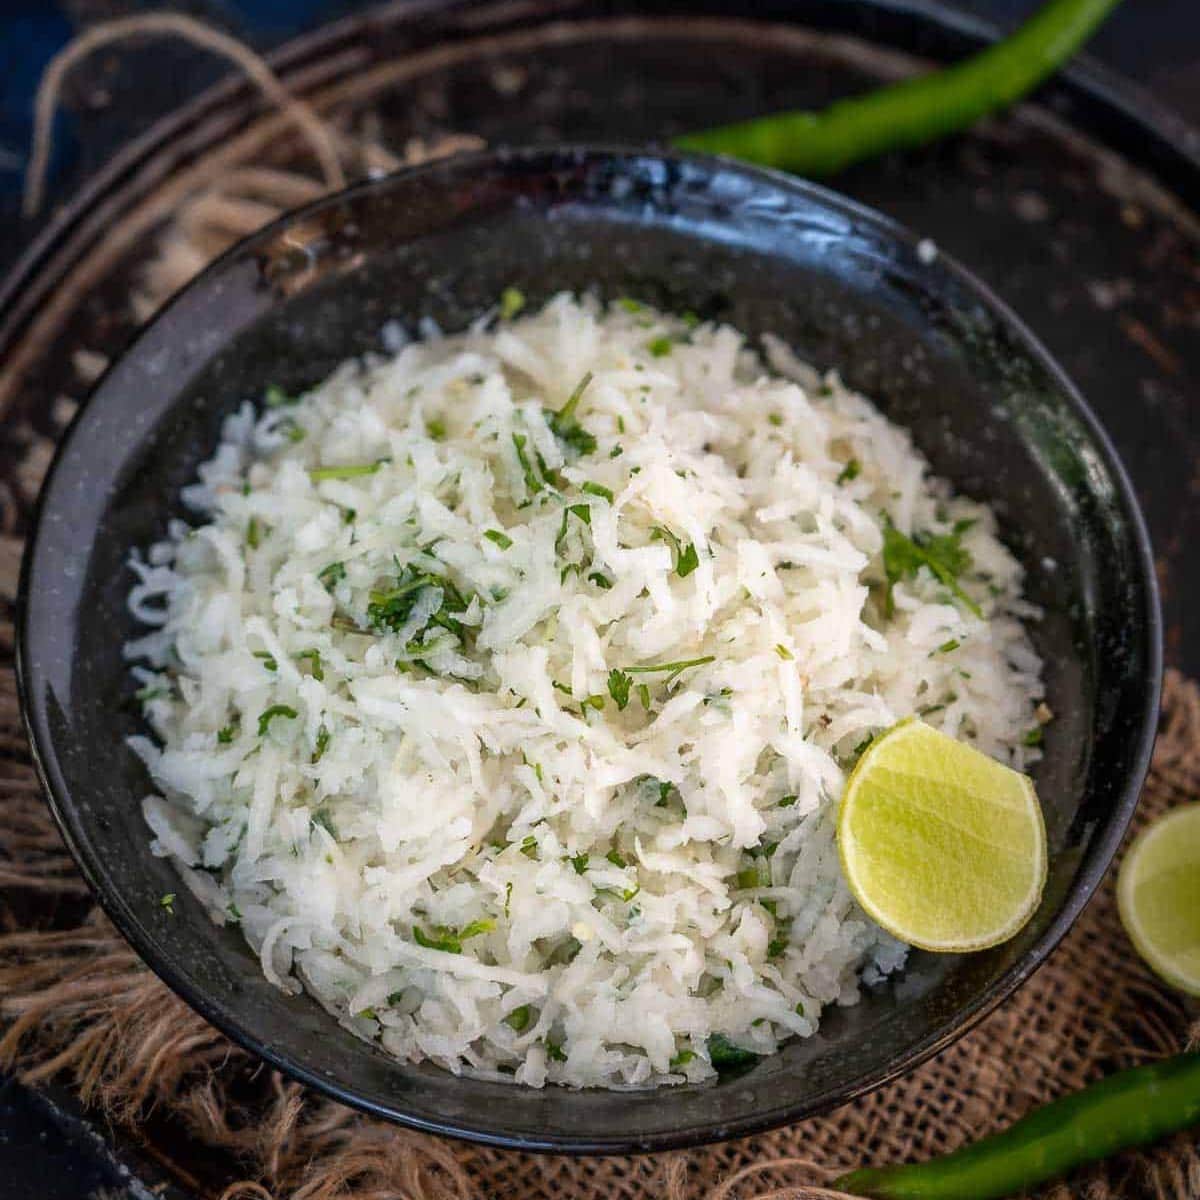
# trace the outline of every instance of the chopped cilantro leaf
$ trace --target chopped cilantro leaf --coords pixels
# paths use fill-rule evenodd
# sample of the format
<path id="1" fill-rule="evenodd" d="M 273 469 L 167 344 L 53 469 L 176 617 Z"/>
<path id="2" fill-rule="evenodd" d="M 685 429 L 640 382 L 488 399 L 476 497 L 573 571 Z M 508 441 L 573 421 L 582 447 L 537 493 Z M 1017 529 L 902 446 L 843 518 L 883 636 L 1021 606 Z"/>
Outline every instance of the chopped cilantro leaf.
<path id="1" fill-rule="evenodd" d="M 614 497 L 614 493 L 606 487 L 597 483 L 590 481 L 586 481 L 581 486 L 581 490 L 585 493 L 597 496 L 611 503 Z"/>
<path id="2" fill-rule="evenodd" d="M 388 460 L 383 457 L 370 464 L 352 464 L 341 466 L 314 468 L 309 470 L 310 479 L 315 483 L 330 480 L 344 480 L 374 475 Z"/>
<path id="3" fill-rule="evenodd" d="M 526 298 L 521 290 L 513 286 L 508 286 L 501 292 L 499 315 L 502 320 L 511 320 L 520 313 L 526 304 Z"/>
<path id="4" fill-rule="evenodd" d="M 592 372 L 587 372 L 576 386 L 564 406 L 559 411 L 547 413 L 547 421 L 551 430 L 557 438 L 580 455 L 591 454 L 596 448 L 596 438 L 579 424 L 574 415 L 576 409 L 593 377 Z"/>
<path id="5" fill-rule="evenodd" d="M 254 651 L 253 656 L 262 661 L 265 669 L 270 672 L 277 672 L 278 668 L 278 663 L 274 656 L 269 652 L 265 651 Z"/>
<path id="6" fill-rule="evenodd" d="M 295 719 L 299 715 L 295 709 L 279 703 L 268 708 L 258 718 L 258 737 L 266 737 L 271 721 L 276 718 Z"/>
<path id="7" fill-rule="evenodd" d="M 885 613 L 889 618 L 894 614 L 893 585 L 901 579 L 915 576 L 923 565 L 977 617 L 983 617 L 980 608 L 963 590 L 957 581 L 959 576 L 971 568 L 971 555 L 961 544 L 962 531 L 958 526 L 948 535 L 917 534 L 910 538 L 899 531 L 888 520 L 884 529 L 883 559 L 887 582 L 885 597 Z"/>
<path id="8" fill-rule="evenodd" d="M 277 408 L 291 405 L 298 402 L 298 398 L 290 395 L 277 385 L 272 384 L 266 388 L 264 398 L 266 406 L 270 408 Z"/>
<path id="9" fill-rule="evenodd" d="M 530 1025 L 532 1017 L 532 1010 L 530 1005 L 524 1004 L 512 1010 L 504 1017 L 504 1021 L 517 1033 L 521 1033 Z"/>
<path id="10" fill-rule="evenodd" d="M 317 649 L 310 649 L 301 652 L 295 656 L 301 661 L 308 660 L 311 664 L 311 676 L 319 682 L 324 681 L 324 675 L 323 666 L 320 653 Z"/>
<path id="11" fill-rule="evenodd" d="M 490 529 L 484 531 L 484 537 L 498 546 L 503 550 L 509 549 L 513 544 L 512 539 L 500 530 Z"/>
<path id="12" fill-rule="evenodd" d="M 585 852 L 571 857 L 570 860 L 574 870 L 577 874 L 582 875 L 587 871 L 589 860 L 589 855 Z"/>
<path id="13" fill-rule="evenodd" d="M 331 739 L 331 736 L 326 726 L 323 724 L 318 727 L 314 752 L 311 758 L 311 763 L 315 764 L 320 761 L 328 747 Z"/>
<path id="14" fill-rule="evenodd" d="M 332 591 L 334 587 L 346 578 L 346 570 L 343 562 L 331 562 L 319 572 L 317 577 L 320 583 L 328 590 Z"/>
<path id="15" fill-rule="evenodd" d="M 738 1047 L 723 1034 L 717 1033 L 708 1037 L 707 1048 L 711 1063 L 717 1069 L 747 1065 L 757 1061 L 760 1056 L 753 1052 Z"/>
<path id="16" fill-rule="evenodd" d="M 629 702 L 629 696 L 632 679 L 630 675 L 614 667 L 610 672 L 608 678 L 608 691 L 617 705 L 619 711 L 624 711 Z"/>
<path id="17" fill-rule="evenodd" d="M 670 354 L 674 343 L 672 338 L 666 335 L 662 335 L 653 339 L 647 343 L 646 348 L 652 356 L 657 358 L 666 356 Z"/>
<path id="18" fill-rule="evenodd" d="M 837 477 L 836 482 L 839 486 L 852 481 L 858 477 L 861 472 L 861 463 L 855 458 L 851 458 L 845 465 Z"/>
<path id="19" fill-rule="evenodd" d="M 631 674 L 667 673 L 666 684 L 671 684 L 678 675 L 687 669 L 708 664 L 716 660 L 714 655 L 709 655 L 691 659 L 659 664 L 635 666 L 625 668 L 626 673 Z"/>

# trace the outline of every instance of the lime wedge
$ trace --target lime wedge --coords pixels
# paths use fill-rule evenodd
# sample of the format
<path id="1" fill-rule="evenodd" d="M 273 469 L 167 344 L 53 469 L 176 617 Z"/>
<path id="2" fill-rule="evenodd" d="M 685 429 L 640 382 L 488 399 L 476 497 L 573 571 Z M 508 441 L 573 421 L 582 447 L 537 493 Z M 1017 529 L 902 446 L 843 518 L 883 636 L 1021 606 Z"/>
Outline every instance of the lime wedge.
<path id="1" fill-rule="evenodd" d="M 1048 869 L 1044 821 L 1031 779 L 915 719 L 900 722 L 870 744 L 847 780 L 839 813 L 837 834 L 843 871 L 853 895 L 869 916 L 895 937 L 926 950 L 948 952 L 981 950 L 1009 939 L 1028 921 L 1038 906 Z"/>
<path id="2" fill-rule="evenodd" d="M 1200 996 L 1200 803 L 1175 809 L 1142 832 L 1132 844 L 1120 869 L 1117 895 L 1121 920 L 1136 949 L 1152 969 L 1168 983 L 1189 995 Z"/>

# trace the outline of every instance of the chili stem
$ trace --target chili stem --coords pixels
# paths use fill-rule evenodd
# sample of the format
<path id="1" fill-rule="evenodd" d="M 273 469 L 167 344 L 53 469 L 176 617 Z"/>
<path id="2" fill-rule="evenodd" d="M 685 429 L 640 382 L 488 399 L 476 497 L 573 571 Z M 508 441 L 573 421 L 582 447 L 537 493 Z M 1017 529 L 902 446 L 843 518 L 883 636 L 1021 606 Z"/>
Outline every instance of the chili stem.
<path id="1" fill-rule="evenodd" d="M 1050 0 L 1008 38 L 956 65 L 838 102 L 822 110 L 786 112 L 685 135 L 676 142 L 682 149 L 726 155 L 808 176 L 831 175 L 854 163 L 899 148 L 921 145 L 967 126 L 982 116 L 1014 103 L 1064 64 L 1088 38 L 1120 0 Z"/>
<path id="2" fill-rule="evenodd" d="M 1200 1053 L 1190 1053 L 1121 1072 L 1034 1111 L 1005 1130 L 945 1156 L 924 1163 L 855 1170 L 837 1180 L 832 1186 L 855 1195 L 897 1200 L 999 1200 L 1131 1147 L 1147 1144 L 1200 1122 Z"/>

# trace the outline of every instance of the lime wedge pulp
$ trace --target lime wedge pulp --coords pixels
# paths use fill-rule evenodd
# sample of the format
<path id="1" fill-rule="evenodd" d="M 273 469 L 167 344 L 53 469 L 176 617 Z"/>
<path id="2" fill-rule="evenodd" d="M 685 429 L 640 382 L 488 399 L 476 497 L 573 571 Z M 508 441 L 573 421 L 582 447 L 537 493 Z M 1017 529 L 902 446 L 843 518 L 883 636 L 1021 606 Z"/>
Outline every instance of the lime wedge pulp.
<path id="1" fill-rule="evenodd" d="M 946 952 L 981 950 L 1009 939 L 1029 920 L 1039 903 L 1047 872 L 1047 847 L 1043 816 L 1031 779 L 913 718 L 897 724 L 873 741 L 852 771 L 844 790 L 838 817 L 838 845 L 845 878 L 855 898 L 871 918 L 900 940 L 928 950 Z"/>
<path id="2" fill-rule="evenodd" d="M 1141 833 L 1132 844 L 1122 864 L 1118 879 L 1118 906 L 1123 925 L 1138 952 L 1162 979 L 1189 995 L 1200 996 L 1200 803 L 1176 808 Z"/>

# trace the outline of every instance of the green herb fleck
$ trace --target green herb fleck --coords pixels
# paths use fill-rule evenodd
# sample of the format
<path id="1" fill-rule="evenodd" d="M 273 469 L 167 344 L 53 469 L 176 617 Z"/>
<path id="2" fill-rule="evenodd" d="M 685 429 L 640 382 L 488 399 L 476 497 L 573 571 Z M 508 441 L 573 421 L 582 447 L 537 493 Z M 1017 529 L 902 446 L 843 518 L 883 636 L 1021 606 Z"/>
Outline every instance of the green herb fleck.
<path id="1" fill-rule="evenodd" d="M 625 312 L 632 314 L 638 314 L 644 311 L 644 305 L 635 299 L 628 297 L 621 297 L 616 302 Z"/>
<path id="2" fill-rule="evenodd" d="M 247 524 L 246 535 L 246 542 L 249 549 L 256 549 L 260 547 L 262 532 L 256 517 L 251 517 Z"/>
<path id="3" fill-rule="evenodd" d="M 851 458 L 845 465 L 837 477 L 836 482 L 838 486 L 852 481 L 858 477 L 861 472 L 861 463 L 855 458 Z"/>
<path id="4" fill-rule="evenodd" d="M 265 651 L 254 651 L 253 656 L 262 661 L 264 668 L 270 672 L 277 672 L 278 668 L 278 663 L 274 656 L 269 652 Z"/>
<path id="5" fill-rule="evenodd" d="M 159 905 L 170 915 L 174 916 L 174 905 L 176 898 L 176 893 L 165 893 L 159 900 Z"/>
<path id="6" fill-rule="evenodd" d="M 651 704 L 651 696 L 649 686 L 644 683 L 638 685 L 637 690 L 641 704 L 645 711 L 649 711 Z"/>
<path id="7" fill-rule="evenodd" d="M 169 695 L 170 688 L 163 685 L 151 684 L 140 689 L 135 693 L 135 697 L 140 703 L 145 704 L 153 700 Z"/>
<path id="8" fill-rule="evenodd" d="M 337 841 L 337 827 L 334 823 L 334 818 L 330 813 L 329 809 L 315 809 L 308 817 L 308 826 L 312 829 L 324 829 L 334 841 Z"/>
<path id="9" fill-rule="evenodd" d="M 1030 747 L 1040 746 L 1043 742 L 1044 732 L 1042 727 L 1038 725 L 1025 732 L 1021 740 L 1023 745 Z"/>
<path id="10" fill-rule="evenodd" d="M 332 480 L 344 480 L 374 475 L 389 459 L 381 458 L 370 464 L 354 464 L 309 469 L 310 480 L 315 483 Z"/>
<path id="11" fill-rule="evenodd" d="M 760 1056 L 754 1052 L 743 1049 L 732 1042 L 723 1034 L 717 1033 L 710 1036 L 707 1041 L 707 1049 L 711 1063 L 717 1069 L 741 1066 L 756 1062 Z"/>
<path id="12" fill-rule="evenodd" d="M 532 859 L 537 857 L 538 848 L 536 839 L 534 835 L 530 834 L 524 837 L 520 845 L 520 852 L 526 856 Z"/>
<path id="13" fill-rule="evenodd" d="M 500 530 L 492 529 L 485 530 L 483 536 L 498 546 L 503 550 L 509 549 L 513 544 L 513 540 Z"/>
<path id="14" fill-rule="evenodd" d="M 561 1043 L 547 1038 L 545 1044 L 548 1058 L 556 1062 L 563 1062 L 567 1061 L 567 1056 L 562 1047 Z"/>
<path id="15" fill-rule="evenodd" d="M 526 452 L 527 438 L 524 434 L 512 433 L 512 441 L 520 467 L 521 467 L 526 488 L 531 497 L 546 489 L 546 483 L 537 474 Z"/>
<path id="16" fill-rule="evenodd" d="M 530 1025 L 532 1018 L 532 1009 L 530 1005 L 524 1004 L 512 1010 L 504 1017 L 504 1021 L 517 1033 L 521 1033 Z"/>
<path id="17" fill-rule="evenodd" d="M 671 1058 L 669 1064 L 670 1071 L 677 1071 L 692 1061 L 696 1058 L 695 1052 L 689 1049 L 684 1049 Z"/>
<path id="18" fill-rule="evenodd" d="M 311 676 L 319 682 L 324 682 L 324 672 L 320 653 L 316 648 L 303 651 L 296 655 L 297 659 L 301 661 L 309 661 L 311 665 Z"/>
<path id="19" fill-rule="evenodd" d="M 556 437 L 580 455 L 590 454 L 595 451 L 597 443 L 596 438 L 576 421 L 574 413 L 593 377 L 592 372 L 587 372 L 581 379 L 562 408 L 547 414 L 547 423 Z"/>
<path id="20" fill-rule="evenodd" d="M 447 434 L 446 426 L 441 419 L 434 418 L 426 421 L 426 431 L 428 435 L 432 440 L 440 442 L 446 438 Z"/>
<path id="21" fill-rule="evenodd" d="M 506 918 L 510 917 L 510 910 L 513 887 L 512 880 L 506 882 L 505 889 L 505 897 L 503 909 Z"/>
<path id="22" fill-rule="evenodd" d="M 776 644 L 775 650 L 780 659 L 786 661 L 790 661 L 794 660 L 794 656 L 788 648 L 782 644 Z"/>
<path id="23" fill-rule="evenodd" d="M 777 413 L 770 413 L 768 416 L 768 420 L 771 425 L 775 427 L 779 427 L 783 425 L 784 419 L 782 415 Z"/>
<path id="24" fill-rule="evenodd" d="M 327 590 L 332 591 L 336 585 L 344 580 L 346 576 L 346 569 L 343 562 L 331 562 L 318 573 L 317 579 Z"/>
<path id="25" fill-rule="evenodd" d="M 628 865 L 626 860 L 623 857 L 616 849 L 611 849 L 605 856 L 607 860 L 615 866 L 623 869 Z"/>
<path id="26" fill-rule="evenodd" d="M 321 724 L 318 729 L 316 739 L 315 746 L 311 761 L 314 765 L 320 761 L 329 746 L 331 740 L 331 736 L 329 731 L 325 725 Z"/>
<path id="27" fill-rule="evenodd" d="M 236 724 L 231 723 L 218 731 L 217 738 L 219 744 L 226 745 L 231 744 L 236 734 L 237 728 Z"/>
<path id="28" fill-rule="evenodd" d="M 629 702 L 629 695 L 632 682 L 631 676 L 617 668 L 613 668 L 610 672 L 608 678 L 608 690 L 617 706 L 619 711 L 624 711 Z"/>
<path id="29" fill-rule="evenodd" d="M 397 632 L 406 624 L 422 592 L 429 588 L 438 588 L 442 595 L 441 605 L 429 617 L 429 624 L 440 626 L 461 637 L 464 629 L 456 615 L 465 612 L 469 602 L 449 577 L 418 569 L 410 564 L 400 569 L 395 586 L 387 590 L 371 591 L 366 616 L 375 628 Z M 419 630 L 413 636 L 412 645 L 423 630 Z"/>
<path id="30" fill-rule="evenodd" d="M 417 943 L 423 947 L 450 953 L 462 953 L 462 943 L 471 938 L 495 929 L 495 922 L 489 919 L 475 920 L 461 929 L 444 926 L 436 926 L 431 934 L 427 934 L 418 925 L 413 927 L 413 936 Z"/>
<path id="31" fill-rule="evenodd" d="M 588 580 L 603 590 L 608 590 L 612 588 L 612 583 L 602 572 L 592 572 L 587 576 Z"/>
<path id="32" fill-rule="evenodd" d="M 937 653 L 949 653 L 959 648 L 961 642 L 956 639 L 949 639 L 937 648 Z"/>
<path id="33" fill-rule="evenodd" d="M 264 394 L 265 405 L 270 408 L 276 408 L 293 405 L 298 402 L 299 398 L 290 395 L 277 385 L 272 384 L 267 387 Z"/>
<path id="34" fill-rule="evenodd" d="M 666 683 L 668 687 L 684 670 L 704 665 L 715 661 L 715 656 L 708 655 L 692 659 L 651 665 L 630 666 L 625 669 L 626 673 L 631 674 L 667 673 Z"/>
<path id="35" fill-rule="evenodd" d="M 889 618 L 894 615 L 893 585 L 902 578 L 915 576 L 923 565 L 977 617 L 983 617 L 980 607 L 962 590 L 957 578 L 970 569 L 972 560 L 968 551 L 961 545 L 962 523 L 956 524 L 951 533 L 938 535 L 917 534 L 910 539 L 887 521 L 884 530 L 883 560 L 887 581 L 885 597 L 885 613 Z"/>
<path id="36" fill-rule="evenodd" d="M 666 335 L 662 335 L 653 339 L 647 343 L 646 348 L 652 356 L 657 358 L 664 357 L 670 354 L 674 343 L 672 338 Z"/>
<path id="37" fill-rule="evenodd" d="M 585 493 L 599 497 L 611 503 L 614 497 L 614 493 L 607 487 L 591 481 L 586 481 L 581 486 L 581 490 Z"/>
<path id="38" fill-rule="evenodd" d="M 652 540 L 665 540 L 671 545 L 676 560 L 675 571 L 679 577 L 684 578 L 691 574 L 699 565 L 699 557 L 694 543 L 689 543 L 685 548 L 679 539 L 669 530 L 664 527 L 654 527 L 651 534 Z"/>
<path id="39" fill-rule="evenodd" d="M 503 289 L 501 293 L 499 315 L 502 320 L 511 320 L 520 313 L 526 304 L 526 298 L 522 291 L 514 286 L 510 286 Z"/>
<path id="40" fill-rule="evenodd" d="M 587 869 L 589 861 L 589 855 L 586 853 L 581 853 L 570 858 L 573 868 L 577 874 L 583 875 Z"/>
<path id="41" fill-rule="evenodd" d="M 295 719 L 299 715 L 295 709 L 279 703 L 268 708 L 258 718 L 258 737 L 266 737 L 271 721 L 276 718 Z"/>
<path id="42" fill-rule="evenodd" d="M 798 795 L 786 795 L 780 799 L 778 806 L 782 808 L 790 807 L 794 805 L 798 799 Z"/>
<path id="43" fill-rule="evenodd" d="M 243 915 L 237 904 L 231 901 L 227 907 L 226 913 L 228 918 L 233 922 L 240 923 L 243 919 Z"/>

